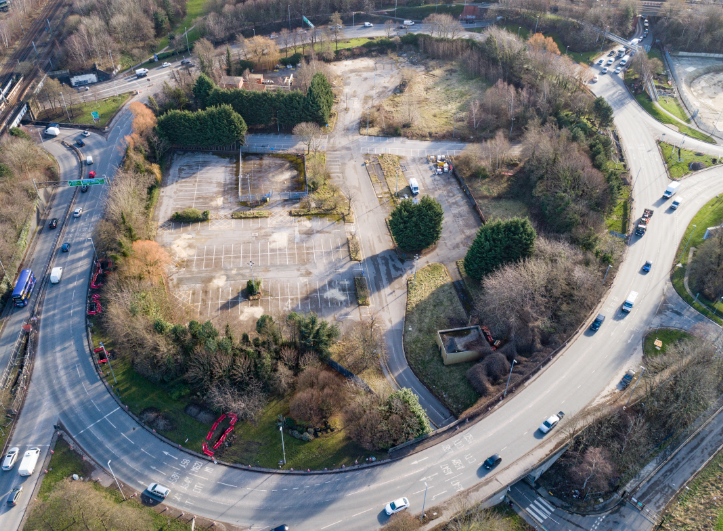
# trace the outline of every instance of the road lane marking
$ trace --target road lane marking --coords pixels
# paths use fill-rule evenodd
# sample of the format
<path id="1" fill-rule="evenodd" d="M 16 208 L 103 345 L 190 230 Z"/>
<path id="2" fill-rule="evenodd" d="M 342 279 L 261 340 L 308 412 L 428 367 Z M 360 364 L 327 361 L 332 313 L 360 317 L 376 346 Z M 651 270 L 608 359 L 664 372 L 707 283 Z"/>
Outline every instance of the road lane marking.
<path id="1" fill-rule="evenodd" d="M 77 434 L 79 435 L 93 426 L 98 423 L 105 419 L 110 415 L 119 409 L 121 409 L 118 407 L 114 409 L 114 410 L 107 414 L 102 418 L 92 424 L 88 426 L 80 432 Z"/>
<path id="2" fill-rule="evenodd" d="M 337 524 L 342 522 L 344 520 L 340 520 L 340 521 L 335 522 L 324 527 L 320 528 L 322 530 Z"/>
<path id="3" fill-rule="evenodd" d="M 235 488 L 236 488 L 239 486 L 227 484 L 222 482 L 218 482 L 218 484 Z"/>
<path id="4" fill-rule="evenodd" d="M 122 436 L 126 438 L 130 443 L 131 441 L 131 444 L 135 444 L 132 440 L 128 438 L 125 434 L 121 433 Z"/>

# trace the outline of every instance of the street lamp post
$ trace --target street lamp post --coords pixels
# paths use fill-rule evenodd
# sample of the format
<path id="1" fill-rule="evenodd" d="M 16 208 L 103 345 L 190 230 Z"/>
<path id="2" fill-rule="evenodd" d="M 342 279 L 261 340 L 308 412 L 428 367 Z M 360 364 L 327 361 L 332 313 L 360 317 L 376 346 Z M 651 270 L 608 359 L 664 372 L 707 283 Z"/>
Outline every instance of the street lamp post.
<path id="1" fill-rule="evenodd" d="M 425 483 L 425 493 L 423 503 L 423 509 L 420 517 L 420 521 L 423 521 L 424 515 L 424 511 L 426 504 L 426 498 L 428 486 L 426 482 Z"/>
<path id="2" fill-rule="evenodd" d="M 284 465 L 286 464 L 285 451 L 284 441 L 283 434 L 283 426 L 279 426 L 280 431 L 281 435 L 282 446 L 283 456 L 283 461 Z"/>
<path id="3" fill-rule="evenodd" d="M 569 46 L 570 45 L 566 46 L 566 50 L 565 55 L 569 54 L 568 53 Z"/>
<path id="4" fill-rule="evenodd" d="M 678 261 L 678 264 L 682 263 L 682 257 L 684 254 L 691 239 L 693 234 L 695 231 L 697 226 L 695 225 L 693 225 L 693 230 L 690 235 L 685 247 L 684 247 L 683 251 L 682 251 Z"/>
<path id="5" fill-rule="evenodd" d="M 188 39 L 188 32 L 186 27 L 184 27 L 184 32 L 186 37 L 187 45 L 187 52 L 190 56 L 190 45 Z"/>
<path id="6" fill-rule="evenodd" d="M 252 283 L 254 293 L 252 294 L 255 295 L 256 293 L 256 287 L 254 278 L 253 273 L 253 266 L 255 265 L 253 261 L 250 261 L 249 263 L 251 271 Z"/>
<path id="7" fill-rule="evenodd" d="M 515 364 L 516 363 L 517 363 L 515 359 L 513 359 L 513 360 L 510 371 L 505 389 L 503 396 L 503 398 L 506 397 L 507 390 L 508 388 L 512 373 L 513 368 Z"/>
<path id="8" fill-rule="evenodd" d="M 5 270 L 3 263 L 2 265 L 2 261 L 0 261 L 0 267 L 2 267 L 4 274 L 4 276 L 8 276 L 7 275 L 6 268 Z"/>
<path id="9" fill-rule="evenodd" d="M 720 302 L 723 302 L 723 297 L 721 297 L 720 301 L 718 301 L 714 309 L 714 316 L 715 318 L 717 311 L 718 306 L 719 308 Z"/>
<path id="10" fill-rule="evenodd" d="M 519 28 L 518 26 L 518 32 L 517 36 L 519 39 L 519 34 L 521 29 L 521 25 Z"/>
<path id="11" fill-rule="evenodd" d="M 631 399 L 638 384 L 642 378 L 644 373 L 646 369 L 645 367 L 641 366 L 642 370 L 641 374 L 637 381 L 636 382 L 631 392 L 630 396 L 623 409 L 625 409 L 628 405 Z"/>
<path id="12" fill-rule="evenodd" d="M 416 280 L 417 264 L 419 257 L 419 256 L 417 253 L 414 258 L 414 269 L 413 280 L 413 284 L 412 288 L 414 289 L 415 284 Z"/>
<path id="13" fill-rule="evenodd" d="M 103 343 L 100 343 L 100 345 L 103 349 L 106 354 L 106 360 L 111 371 L 111 373 L 114 379 L 114 381 L 117 385 L 117 381 L 114 375 L 114 374 L 107 351 L 104 346 Z"/>
<path id="14" fill-rule="evenodd" d="M 288 6 L 288 16 L 289 30 L 291 31 L 290 14 L 290 3 Z"/>
<path id="15" fill-rule="evenodd" d="M 538 27 L 539 17 L 541 15 L 537 15 L 536 25 L 535 28 L 535 32 L 533 33 L 537 33 L 537 25 Z"/>
<path id="16" fill-rule="evenodd" d="M 111 461 L 110 459 L 107 463 L 107 465 L 112 474 L 115 481 L 123 497 L 123 498 L 125 502 L 126 498 L 115 475 L 110 465 Z"/>

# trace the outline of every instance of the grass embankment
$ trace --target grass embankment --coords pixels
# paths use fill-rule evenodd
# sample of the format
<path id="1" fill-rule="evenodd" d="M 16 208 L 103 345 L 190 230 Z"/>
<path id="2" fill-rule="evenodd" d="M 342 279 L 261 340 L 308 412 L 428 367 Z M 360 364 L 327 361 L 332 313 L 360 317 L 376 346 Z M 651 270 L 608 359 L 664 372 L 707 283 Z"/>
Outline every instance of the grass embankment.
<path id="1" fill-rule="evenodd" d="M 662 328 L 651 331 L 647 334 L 644 339 L 643 347 L 645 355 L 653 355 L 664 354 L 669 346 L 681 340 L 691 338 L 691 334 L 681 330 Z M 661 349 L 656 349 L 654 342 L 659 339 L 662 343 Z"/>
<path id="2" fill-rule="evenodd" d="M 408 185 L 407 180 L 402 171 L 400 165 L 401 156 L 386 154 L 378 155 L 378 159 L 384 175 L 387 185 L 394 200 L 397 201 L 397 197 L 403 198 L 404 196 L 411 197 L 412 195 L 411 189 Z"/>
<path id="3" fill-rule="evenodd" d="M 669 97 L 665 96 L 658 99 L 658 105 L 681 120 L 689 124 L 691 121 L 686 112 L 682 106 L 675 97 Z"/>
<path id="4" fill-rule="evenodd" d="M 696 302 L 694 296 L 688 295 L 684 285 L 684 278 L 688 265 L 689 251 L 691 247 L 698 247 L 703 241 L 703 237 L 707 228 L 720 225 L 723 221 L 723 198 L 714 198 L 699 211 L 688 226 L 678 246 L 676 258 L 683 267 L 674 267 L 671 277 L 671 281 L 677 292 L 683 299 L 704 315 L 712 319 L 719 324 L 723 325 L 723 320 L 721 316 L 722 305 L 716 309 L 715 305 L 716 301 L 707 300 L 701 293 Z M 695 279 L 691 277 L 689 283 L 692 292 L 695 293 Z M 682 252 L 690 238 L 689 246 Z"/>
<path id="5" fill-rule="evenodd" d="M 483 213 L 487 219 L 508 219 L 514 217 L 529 217 L 529 210 L 524 201 L 518 198 L 521 188 L 515 175 L 505 175 L 500 173 L 486 178 L 472 177 L 463 177 L 463 179 Z"/>
<path id="6" fill-rule="evenodd" d="M 672 503 L 664 514 L 660 529 L 666 531 L 688 531 L 708 529 L 718 531 L 723 531 L 723 507 L 720 502 L 723 497 L 723 482 L 719 481 L 723 466 L 723 452 L 719 452 L 686 488 L 676 503 Z"/>
<path id="7" fill-rule="evenodd" d="M 467 317 L 446 268 L 441 264 L 434 263 L 418 270 L 415 279 L 409 277 L 404 335 L 403 340 L 408 363 L 417 376 L 440 400 L 451 412 L 457 416 L 476 402 L 479 397 L 467 381 L 465 373 L 475 362 L 469 362 L 444 366 L 435 338 L 438 330 L 467 326 Z"/>
<path id="8" fill-rule="evenodd" d="M 191 401 L 174 389 L 150 382 L 136 372 L 128 361 L 122 360 L 112 360 L 113 370 L 117 381 L 116 385 L 108 368 L 104 368 L 104 373 L 109 383 L 115 386 L 122 401 L 133 414 L 140 415 L 149 408 L 157 410 L 174 425 L 172 429 L 158 433 L 194 451 L 201 452 L 210 424 L 200 422 L 185 412 Z M 218 451 L 216 455 L 220 459 L 231 463 L 248 464 L 268 468 L 278 468 L 278 463 L 283 457 L 282 444 L 277 423 L 278 415 L 288 415 L 290 394 L 284 399 L 270 401 L 255 424 L 240 421 L 231 435 L 232 446 Z M 338 468 L 342 465 L 351 466 L 355 460 L 374 455 L 379 459 L 384 458 L 384 453 L 371 453 L 358 446 L 345 435 L 340 421 L 332 418 L 330 422 L 337 430 L 308 442 L 298 440 L 284 434 L 287 464 L 285 468 L 304 469 Z M 94 343 L 101 339 L 99 335 L 94 334 Z M 112 343 L 108 342 L 105 347 L 112 348 Z"/>
<path id="9" fill-rule="evenodd" d="M 629 223 L 629 202 L 631 187 L 629 186 L 621 186 L 621 193 L 617 204 L 609 216 L 607 216 L 605 220 L 607 229 L 623 234 L 627 234 Z"/>
<path id="10" fill-rule="evenodd" d="M 81 456 L 70 448 L 69 444 L 63 439 L 58 439 L 48 467 L 48 473 L 42 475 L 42 482 L 38 495 L 38 501 L 46 501 L 55 488 L 61 488 L 58 483 L 76 474 L 86 479 L 94 470 L 94 466 L 83 460 Z M 122 499 L 121 495 L 115 487 L 107 488 L 93 481 L 91 488 L 95 489 L 115 505 L 121 506 L 127 518 L 133 518 L 133 515 L 150 517 L 152 521 L 151 527 L 141 526 L 137 527 L 138 531 L 186 531 L 190 529 L 190 524 L 176 517 L 169 518 L 167 513 L 161 513 L 160 504 L 157 509 L 142 504 L 138 498 Z M 48 524 L 53 516 L 52 508 L 42 516 L 36 510 L 38 502 L 31 502 L 28 509 L 29 514 L 25 529 L 54 529 Z"/>
<path id="11" fill-rule="evenodd" d="M 678 149 L 674 146 L 665 142 L 659 142 L 663 157 L 672 179 L 678 179 L 692 172 L 689 168 L 689 164 L 696 161 L 705 163 L 706 167 L 711 167 L 714 163 L 714 159 L 717 163 L 719 158 L 697 153 L 686 149 L 680 149 L 681 162 L 678 162 Z"/>
<path id="12" fill-rule="evenodd" d="M 131 97 L 131 93 L 121 93 L 117 98 L 114 96 L 96 101 L 88 101 L 84 103 L 71 105 L 66 113 L 65 108 L 61 107 L 55 110 L 51 109 L 45 109 L 38 114 L 38 120 L 66 123 L 94 125 L 98 127 L 105 127 L 126 101 Z M 91 112 L 98 112 L 100 120 L 97 124 L 94 124 Z M 70 122 L 68 119 L 68 113 L 71 117 Z"/>
<path id="13" fill-rule="evenodd" d="M 679 121 L 662 111 L 654 105 L 647 95 L 648 94 L 637 94 L 635 97 L 642 107 L 654 118 L 664 124 L 667 124 L 675 126 L 679 132 L 704 142 L 714 144 L 716 143 L 711 137 L 684 125 Z"/>

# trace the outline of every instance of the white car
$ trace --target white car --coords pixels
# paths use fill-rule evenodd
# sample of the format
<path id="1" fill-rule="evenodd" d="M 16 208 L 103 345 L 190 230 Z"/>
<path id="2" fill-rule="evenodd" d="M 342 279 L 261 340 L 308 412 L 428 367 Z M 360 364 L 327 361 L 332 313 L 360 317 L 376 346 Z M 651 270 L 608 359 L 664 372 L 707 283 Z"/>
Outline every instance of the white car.
<path id="1" fill-rule="evenodd" d="M 622 67 L 618 66 L 614 71 L 615 74 L 619 74 L 622 70 Z"/>
<path id="2" fill-rule="evenodd" d="M 19 447 L 14 447 L 9 450 L 4 459 L 2 465 L 2 470 L 7 471 L 11 470 L 16 462 L 19 454 Z"/>
<path id="3" fill-rule="evenodd" d="M 157 483 L 153 483 L 148 486 L 147 491 L 153 495 L 162 498 L 166 498 L 170 492 L 170 489 Z"/>
<path id="4" fill-rule="evenodd" d="M 364 22 L 364 27 L 373 27 L 373 24 L 369 22 Z"/>
<path id="5" fill-rule="evenodd" d="M 73 212 L 73 216 L 77 218 L 81 216 L 84 208 L 80 207 L 74 210 L 76 211 Z"/>
<path id="6" fill-rule="evenodd" d="M 608 67 L 604 67 L 601 71 L 601 74 L 607 74 L 608 72 Z"/>
<path id="7" fill-rule="evenodd" d="M 171 65 L 172 64 L 168 62 L 164 62 L 162 65 L 162 68 L 170 67 Z"/>
<path id="8" fill-rule="evenodd" d="M 597 83 L 599 80 L 599 76 L 597 75 L 595 75 L 592 80 L 593 83 Z"/>
<path id="9" fill-rule="evenodd" d="M 561 412 L 556 415 L 552 415 L 545 420 L 539 427 L 540 432 L 544 434 L 548 433 L 552 429 L 561 421 L 561 417 L 565 414 Z"/>
<path id="10" fill-rule="evenodd" d="M 613 64 L 615 59 L 611 58 L 605 63 L 609 66 Z"/>
<path id="11" fill-rule="evenodd" d="M 85 137 L 91 136 L 90 135 L 89 131 L 85 130 L 81 132 L 81 135 Z"/>
<path id="12" fill-rule="evenodd" d="M 385 506 L 385 511 L 388 516 L 395 514 L 409 508 L 409 503 L 408 499 L 404 497 L 391 502 Z"/>
<path id="13" fill-rule="evenodd" d="M 599 61 L 598 59 L 597 65 L 598 65 L 602 66 L 605 60 L 604 59 L 600 59 Z"/>

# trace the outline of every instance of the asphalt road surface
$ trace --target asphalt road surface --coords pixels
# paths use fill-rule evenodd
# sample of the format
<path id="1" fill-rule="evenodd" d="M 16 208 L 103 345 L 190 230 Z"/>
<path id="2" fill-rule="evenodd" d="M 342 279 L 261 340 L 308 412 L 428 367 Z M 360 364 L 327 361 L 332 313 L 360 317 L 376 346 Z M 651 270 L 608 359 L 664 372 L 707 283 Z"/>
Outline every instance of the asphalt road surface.
<path id="1" fill-rule="evenodd" d="M 544 436 L 536 428 L 551 413 L 563 410 L 570 417 L 610 386 L 640 354 L 642 335 L 661 301 L 662 288 L 674 260 L 676 247 L 690 219 L 709 199 L 723 192 L 723 168 L 708 170 L 682 181 L 680 193 L 688 202 L 675 212 L 661 198 L 668 181 L 655 144 L 656 135 L 678 143 L 683 137 L 652 120 L 625 91 L 620 80 L 604 75 L 594 89 L 611 103 L 635 181 L 635 217 L 650 206 L 657 210 L 645 237 L 633 237 L 624 262 L 601 309 L 609 318 L 597 333 L 583 332 L 544 372 L 481 422 L 459 431 L 455 438 L 402 460 L 372 468 L 341 473 L 304 475 L 268 474 L 218 465 L 196 459 L 162 442 L 135 424 L 116 404 L 97 377 L 87 346 L 84 325 L 85 296 L 93 251 L 87 239 L 98 211 L 98 190 L 80 196 L 79 204 L 88 208 L 82 219 L 74 220 L 73 251 L 66 259 L 67 269 L 62 283 L 48 287 L 40 329 L 40 341 L 34 374 L 12 443 L 23 450 L 35 444 L 46 450 L 54 421 L 61 418 L 71 435 L 101 464 L 113 459 L 113 469 L 120 480 L 139 490 L 156 480 L 172 488 L 168 503 L 187 511 L 234 524 L 259 528 L 286 523 L 294 529 L 371 529 L 385 523 L 384 504 L 400 496 L 409 497 L 412 511 L 420 511 L 427 482 L 427 507 L 451 499 L 456 493 L 476 486 L 479 493 L 492 495 L 534 466 L 552 446 L 556 431 Z M 97 156 L 112 167 L 121 157 L 116 146 L 130 124 L 122 119 L 113 131 L 104 151 Z M 14 472 L 0 474 L 0 494 L 7 493 L 14 484 L 35 482 L 39 474 L 23 480 Z M 0 517 L 3 528 L 13 529 L 22 508 L 4 509 Z M 641 293 L 631 314 L 620 313 L 619 306 L 632 289 Z M 479 465 L 491 453 L 500 453 L 503 460 L 498 468 L 488 474 Z M 723 149 L 686 138 L 686 147 L 721 155 Z M 641 274 L 641 265 L 651 258 L 656 265 L 648 275 Z"/>

